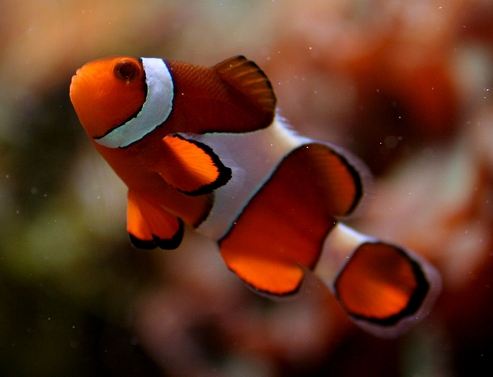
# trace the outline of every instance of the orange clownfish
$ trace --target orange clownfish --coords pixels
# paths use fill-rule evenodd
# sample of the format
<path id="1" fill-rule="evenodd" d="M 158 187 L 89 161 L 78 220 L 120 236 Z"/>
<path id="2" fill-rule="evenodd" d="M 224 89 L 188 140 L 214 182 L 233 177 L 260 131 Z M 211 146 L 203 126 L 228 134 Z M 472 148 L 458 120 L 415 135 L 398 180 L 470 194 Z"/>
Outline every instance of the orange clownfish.
<path id="1" fill-rule="evenodd" d="M 405 330 L 428 311 L 440 288 L 440 280 L 435 268 L 411 252 L 356 232 L 338 221 L 356 208 L 363 194 L 363 183 L 356 165 L 336 146 L 297 135 L 276 112 L 276 97 L 269 79 L 255 63 L 238 55 L 210 67 L 206 67 L 158 58 L 113 57 L 91 62 L 78 69 L 71 82 L 70 97 L 79 119 L 94 146 L 128 187 L 127 229 L 131 242 L 138 248 L 175 249 L 181 244 L 185 225 L 216 241 L 226 266 L 254 290 L 273 296 L 286 296 L 298 291 L 306 273 L 311 270 L 325 281 L 351 319 L 367 330 L 381 336 L 392 336 Z"/>

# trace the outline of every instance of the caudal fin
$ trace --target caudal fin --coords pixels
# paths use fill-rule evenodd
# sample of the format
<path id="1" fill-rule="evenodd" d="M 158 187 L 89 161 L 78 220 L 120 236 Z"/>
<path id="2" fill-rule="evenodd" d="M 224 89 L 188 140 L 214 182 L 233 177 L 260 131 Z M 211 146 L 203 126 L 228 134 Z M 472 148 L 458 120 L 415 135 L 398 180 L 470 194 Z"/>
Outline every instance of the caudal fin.
<path id="1" fill-rule="evenodd" d="M 366 330 L 378 336 L 391 337 L 399 335 L 428 314 L 441 288 L 441 282 L 438 272 L 427 262 L 413 253 L 400 247 L 363 235 L 342 224 L 338 224 L 329 235 L 324 246 L 324 251 L 315 272 L 331 289 L 343 308 L 354 322 Z"/>

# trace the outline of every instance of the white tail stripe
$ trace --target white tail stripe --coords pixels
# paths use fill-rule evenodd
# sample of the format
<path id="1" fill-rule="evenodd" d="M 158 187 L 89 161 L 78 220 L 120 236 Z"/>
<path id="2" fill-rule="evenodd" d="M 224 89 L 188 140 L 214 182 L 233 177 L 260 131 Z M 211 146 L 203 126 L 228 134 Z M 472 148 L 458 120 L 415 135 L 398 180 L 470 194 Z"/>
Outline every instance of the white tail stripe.
<path id="1" fill-rule="evenodd" d="M 334 284 L 338 275 L 344 268 L 358 247 L 367 242 L 376 242 L 377 239 L 358 232 L 342 223 L 338 223 L 334 229 L 328 235 L 324 244 L 322 253 L 315 269 L 314 274 L 324 282 L 328 288 L 335 292 Z M 409 250 L 401 249 L 408 257 L 416 262 L 421 268 L 425 278 L 429 285 L 429 289 L 419 309 L 411 315 L 404 316 L 395 324 L 391 326 L 385 326 L 362 319 L 351 317 L 354 322 L 366 331 L 380 337 L 391 338 L 399 335 L 406 331 L 413 325 L 427 315 L 441 290 L 441 280 L 438 271 L 430 264 L 418 255 Z"/>
<path id="2" fill-rule="evenodd" d="M 147 92 L 146 98 L 141 110 L 136 116 L 120 126 L 114 129 L 104 136 L 95 140 L 97 143 L 110 148 L 123 148 L 141 139 L 166 121 L 170 114 L 173 106 L 174 88 L 173 81 L 168 68 L 162 59 L 154 58 L 142 58 L 142 62 L 146 78 Z"/>
<path id="3" fill-rule="evenodd" d="M 337 276 L 349 260 L 358 246 L 365 242 L 372 241 L 376 239 L 359 232 L 339 222 L 329 233 L 325 240 L 322 253 L 314 272 L 322 281 L 326 282 L 327 286 L 334 292 L 334 283 Z"/>

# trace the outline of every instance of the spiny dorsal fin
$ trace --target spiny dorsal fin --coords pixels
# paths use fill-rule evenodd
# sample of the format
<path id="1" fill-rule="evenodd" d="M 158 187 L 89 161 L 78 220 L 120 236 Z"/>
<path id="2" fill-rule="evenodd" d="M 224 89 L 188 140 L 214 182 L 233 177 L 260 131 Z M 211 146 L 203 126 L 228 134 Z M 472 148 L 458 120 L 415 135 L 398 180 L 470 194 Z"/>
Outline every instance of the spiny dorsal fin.
<path id="1" fill-rule="evenodd" d="M 259 68 L 257 64 L 243 56 L 239 55 L 225 60 L 215 65 L 213 68 L 225 83 L 239 92 L 253 105 L 258 109 L 273 119 L 275 114 L 276 98 L 271 83 L 265 73 Z"/>

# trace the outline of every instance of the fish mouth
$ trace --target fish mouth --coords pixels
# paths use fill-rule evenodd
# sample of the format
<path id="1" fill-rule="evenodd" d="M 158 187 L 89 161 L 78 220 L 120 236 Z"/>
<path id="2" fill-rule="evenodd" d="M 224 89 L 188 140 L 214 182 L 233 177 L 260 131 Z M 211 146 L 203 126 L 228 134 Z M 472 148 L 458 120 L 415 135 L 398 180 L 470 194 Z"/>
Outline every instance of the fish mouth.
<path id="1" fill-rule="evenodd" d="M 70 87 L 69 92 L 71 98 L 74 91 L 78 84 L 80 84 L 81 80 L 80 69 L 77 69 L 76 71 L 71 78 Z"/>
<path id="2" fill-rule="evenodd" d="M 80 69 L 77 69 L 75 73 L 72 75 L 71 82 L 71 86 L 77 78 L 81 76 L 79 76 Z"/>

